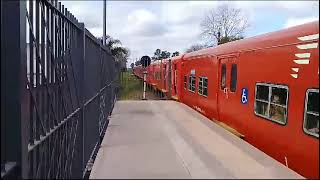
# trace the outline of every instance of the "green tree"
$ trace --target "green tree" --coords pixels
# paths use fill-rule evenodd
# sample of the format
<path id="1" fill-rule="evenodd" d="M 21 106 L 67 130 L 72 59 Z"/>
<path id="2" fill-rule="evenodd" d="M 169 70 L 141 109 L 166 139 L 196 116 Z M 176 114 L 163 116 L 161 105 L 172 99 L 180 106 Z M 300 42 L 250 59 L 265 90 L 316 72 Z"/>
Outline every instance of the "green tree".
<path id="1" fill-rule="evenodd" d="M 169 58 L 171 53 L 167 51 L 162 51 L 160 57 L 162 59 L 164 59 Z"/>
<path id="2" fill-rule="evenodd" d="M 161 53 L 162 51 L 160 49 L 156 49 L 155 53 L 154 51 L 154 57 L 153 55 L 154 59 L 156 59 L 157 60 L 161 58 Z"/>
<path id="3" fill-rule="evenodd" d="M 119 39 L 115 39 L 109 35 L 107 35 L 106 38 L 106 46 L 110 49 L 112 56 L 114 56 L 117 62 L 120 63 L 121 67 L 121 69 L 126 69 L 126 64 L 130 54 L 130 50 L 127 48 L 122 46 L 122 44 L 120 40 Z M 102 38 L 99 39 L 102 41 Z"/>
<path id="4" fill-rule="evenodd" d="M 107 35 L 106 38 L 106 46 L 110 49 L 111 53 L 114 57 L 119 58 L 116 60 L 120 60 L 122 58 L 128 58 L 128 57 L 130 54 L 130 50 L 127 48 L 123 47 L 121 41 L 119 39 L 115 39 L 109 35 Z M 102 38 L 99 39 L 102 41 Z"/>
<path id="5" fill-rule="evenodd" d="M 177 56 L 179 56 L 180 53 L 177 51 L 176 51 L 172 53 L 172 57 Z"/>

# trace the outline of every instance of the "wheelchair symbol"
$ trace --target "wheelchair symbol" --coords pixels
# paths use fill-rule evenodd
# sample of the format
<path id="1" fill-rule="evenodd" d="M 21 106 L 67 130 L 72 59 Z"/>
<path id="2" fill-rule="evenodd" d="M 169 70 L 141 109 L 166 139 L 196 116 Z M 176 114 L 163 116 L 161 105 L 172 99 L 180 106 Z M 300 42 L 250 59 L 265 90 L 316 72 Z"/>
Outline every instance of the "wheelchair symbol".
<path id="1" fill-rule="evenodd" d="M 241 100 L 242 104 L 247 104 L 248 100 L 248 96 L 247 98 L 248 94 L 248 90 L 245 88 L 243 88 L 242 91 Z"/>

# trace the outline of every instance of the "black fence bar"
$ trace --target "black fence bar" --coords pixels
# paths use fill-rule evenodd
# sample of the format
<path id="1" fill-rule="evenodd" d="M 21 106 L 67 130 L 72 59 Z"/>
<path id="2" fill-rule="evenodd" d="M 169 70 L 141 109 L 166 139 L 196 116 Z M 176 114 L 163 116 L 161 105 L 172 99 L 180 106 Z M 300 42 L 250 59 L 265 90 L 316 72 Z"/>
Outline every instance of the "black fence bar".
<path id="1" fill-rule="evenodd" d="M 112 111 L 116 97 L 119 66 L 111 54 L 110 50 L 106 47 L 95 37 L 57 0 L 31 0 L 27 1 L 1 1 L 1 100 L 1 178 L 83 178 L 86 173 L 87 164 L 92 162 L 93 157 L 99 146 L 108 124 L 108 118 Z"/>

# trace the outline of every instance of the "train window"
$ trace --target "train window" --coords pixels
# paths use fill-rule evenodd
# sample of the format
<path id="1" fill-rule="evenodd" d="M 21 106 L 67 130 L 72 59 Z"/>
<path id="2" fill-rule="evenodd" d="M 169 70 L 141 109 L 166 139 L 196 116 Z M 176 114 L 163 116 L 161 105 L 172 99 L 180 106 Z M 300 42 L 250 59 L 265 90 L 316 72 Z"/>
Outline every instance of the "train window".
<path id="1" fill-rule="evenodd" d="M 204 96 L 208 96 L 208 79 L 205 77 L 203 80 L 203 94 Z"/>
<path id="2" fill-rule="evenodd" d="M 224 64 L 222 64 L 221 69 L 221 89 L 223 90 L 226 86 L 226 65 Z"/>
<path id="3" fill-rule="evenodd" d="M 285 124 L 286 115 L 287 103 L 287 89 L 278 87 L 272 87 L 271 94 L 271 98 L 269 114 L 269 118 L 282 124 Z"/>
<path id="4" fill-rule="evenodd" d="M 255 114 L 256 114 L 265 118 L 281 124 L 285 124 L 286 123 L 287 115 L 287 108 L 288 90 L 287 86 L 268 84 L 257 83 L 256 87 L 255 106 Z"/>
<path id="5" fill-rule="evenodd" d="M 221 89 L 223 90 L 226 86 L 226 64 L 222 64 L 221 69 Z"/>
<path id="6" fill-rule="evenodd" d="M 231 92 L 235 92 L 236 91 L 237 77 L 237 66 L 236 64 L 232 64 L 231 69 L 231 75 L 230 86 L 230 90 Z"/>
<path id="7" fill-rule="evenodd" d="M 269 87 L 264 85 L 257 85 L 256 88 L 256 100 L 255 98 L 256 107 L 255 112 L 260 115 L 265 116 L 267 116 L 268 112 L 268 103 L 269 97 L 268 99 L 269 93 Z"/>
<path id="8" fill-rule="evenodd" d="M 303 128 L 306 133 L 314 136 L 319 138 L 319 89 L 308 89 L 306 93 L 305 109 L 304 118 Z"/>
<path id="9" fill-rule="evenodd" d="M 187 87 L 187 76 L 184 76 L 184 89 L 188 88 Z"/>
<path id="10" fill-rule="evenodd" d="M 166 88 L 166 73 L 164 71 L 163 78 L 164 88 Z"/>
<path id="11" fill-rule="evenodd" d="M 203 88 L 202 85 L 203 87 L 202 83 L 203 85 L 203 81 L 202 77 L 199 77 L 198 91 L 198 92 L 201 96 L 203 92 Z"/>
<path id="12" fill-rule="evenodd" d="M 196 81 L 196 77 L 192 75 L 190 75 L 189 78 L 189 90 L 193 92 L 195 92 L 195 88 L 196 90 L 195 85 Z"/>
<path id="13" fill-rule="evenodd" d="M 208 79 L 205 77 L 199 77 L 199 87 L 198 92 L 200 95 L 207 96 L 208 94 L 207 86 L 208 84 Z"/>
<path id="14" fill-rule="evenodd" d="M 189 90 L 191 90 L 191 77 L 193 76 L 189 76 L 188 89 Z"/>
<path id="15" fill-rule="evenodd" d="M 196 77 L 194 76 L 192 76 L 192 91 L 195 92 L 196 88 Z"/>

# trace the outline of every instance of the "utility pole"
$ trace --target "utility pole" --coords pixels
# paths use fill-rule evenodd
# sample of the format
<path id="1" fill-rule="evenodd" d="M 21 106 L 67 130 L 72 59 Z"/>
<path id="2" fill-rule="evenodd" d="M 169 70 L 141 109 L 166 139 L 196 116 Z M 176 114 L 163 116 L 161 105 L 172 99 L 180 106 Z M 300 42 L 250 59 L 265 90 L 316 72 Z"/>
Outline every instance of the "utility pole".
<path id="1" fill-rule="evenodd" d="M 102 1 L 104 2 L 103 7 L 103 45 L 106 45 L 106 0 Z"/>

